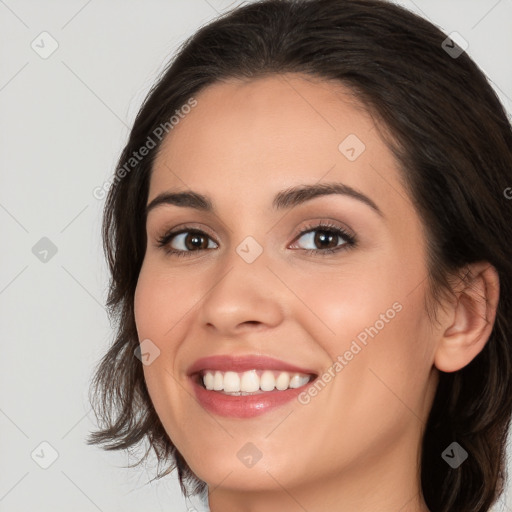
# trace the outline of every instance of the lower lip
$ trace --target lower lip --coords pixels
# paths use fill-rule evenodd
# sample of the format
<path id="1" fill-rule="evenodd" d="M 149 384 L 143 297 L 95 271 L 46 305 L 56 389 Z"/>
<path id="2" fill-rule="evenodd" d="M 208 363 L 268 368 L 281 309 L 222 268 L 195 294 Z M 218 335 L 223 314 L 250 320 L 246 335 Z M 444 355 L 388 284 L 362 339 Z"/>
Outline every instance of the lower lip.
<path id="1" fill-rule="evenodd" d="M 202 406 L 207 410 L 215 414 L 228 417 L 241 418 L 248 418 L 257 416 L 263 414 L 287 403 L 291 401 L 307 388 L 315 379 L 298 388 L 292 388 L 282 391 L 277 390 L 251 395 L 238 396 L 234 395 L 227 395 L 220 392 L 208 390 L 201 385 L 193 378 L 191 378 L 195 394 Z"/>

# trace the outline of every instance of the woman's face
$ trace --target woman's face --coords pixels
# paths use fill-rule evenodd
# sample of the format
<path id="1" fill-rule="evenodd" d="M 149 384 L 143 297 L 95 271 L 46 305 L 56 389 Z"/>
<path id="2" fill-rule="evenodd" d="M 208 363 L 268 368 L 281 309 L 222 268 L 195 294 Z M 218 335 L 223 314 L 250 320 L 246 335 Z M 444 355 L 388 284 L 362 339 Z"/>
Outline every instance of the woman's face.
<path id="1" fill-rule="evenodd" d="M 135 295 L 135 319 L 146 360 L 143 368 L 149 392 L 165 430 L 197 476 L 208 483 L 239 490 L 305 489 L 316 480 L 326 483 L 358 474 L 386 476 L 396 471 L 414 474 L 422 428 L 433 398 L 437 375 L 433 368 L 436 334 L 423 306 L 427 290 L 425 241 L 420 221 L 399 179 L 398 169 L 370 116 L 355 105 L 343 86 L 313 81 L 297 75 L 281 75 L 246 82 L 232 81 L 212 85 L 196 96 L 197 104 L 169 133 L 154 164 L 147 204 L 163 193 L 193 192 L 207 197 L 213 209 L 194 208 L 190 202 L 163 201 L 149 210 L 147 221 L 147 248 Z M 237 376 L 221 377 L 230 369 L 230 358 L 222 367 L 214 361 L 195 363 L 203 357 L 266 356 L 280 361 L 275 365 L 249 358 L 247 366 L 231 367 L 247 386 L 258 382 L 250 368 L 252 361 L 270 387 L 276 378 L 283 388 L 293 373 L 282 372 L 289 364 L 317 377 L 293 391 L 275 390 L 248 396 L 233 396 L 197 387 L 199 378 L 189 372 L 211 367 L 214 382 L 236 387 Z M 329 185 L 348 187 L 361 196 L 340 193 L 283 195 L 295 188 Z M 180 232 L 159 248 L 158 241 L 170 230 Z M 216 364 L 222 371 L 215 381 Z"/>

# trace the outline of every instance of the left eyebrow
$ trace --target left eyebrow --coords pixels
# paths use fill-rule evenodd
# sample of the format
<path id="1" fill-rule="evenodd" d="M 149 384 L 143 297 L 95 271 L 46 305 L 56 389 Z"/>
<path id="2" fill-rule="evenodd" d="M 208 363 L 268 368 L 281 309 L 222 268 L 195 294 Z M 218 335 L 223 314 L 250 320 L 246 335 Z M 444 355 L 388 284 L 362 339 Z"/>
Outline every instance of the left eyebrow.
<path id="1" fill-rule="evenodd" d="M 345 184 L 333 182 L 334 183 L 327 183 L 308 185 L 303 185 L 290 188 L 277 193 L 273 201 L 273 208 L 277 210 L 291 208 L 317 197 L 327 195 L 335 194 L 349 196 L 362 202 L 375 211 L 379 216 L 384 217 L 383 213 L 373 200 L 361 192 Z"/>
<path id="2" fill-rule="evenodd" d="M 336 194 L 348 196 L 358 200 L 368 206 L 380 216 L 384 217 L 383 213 L 373 200 L 359 191 L 347 185 L 335 182 L 333 183 L 327 183 L 295 186 L 277 193 L 273 200 L 272 206 L 274 210 L 289 209 L 321 196 Z M 169 192 L 161 193 L 150 202 L 146 208 L 146 215 L 155 208 L 161 205 L 167 204 L 176 206 L 193 208 L 201 211 L 210 212 L 216 212 L 210 197 L 191 191 L 184 191 L 182 192 Z"/>

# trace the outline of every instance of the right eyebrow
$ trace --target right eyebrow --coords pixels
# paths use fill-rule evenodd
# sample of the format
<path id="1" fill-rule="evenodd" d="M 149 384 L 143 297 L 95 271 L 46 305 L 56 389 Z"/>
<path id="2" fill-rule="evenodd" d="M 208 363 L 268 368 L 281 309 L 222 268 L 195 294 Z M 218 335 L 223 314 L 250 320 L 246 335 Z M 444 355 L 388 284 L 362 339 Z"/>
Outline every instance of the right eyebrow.
<path id="1" fill-rule="evenodd" d="M 165 192 L 160 194 L 149 203 L 146 208 L 146 215 L 151 211 L 157 207 L 166 204 L 197 209 L 198 210 L 208 212 L 214 212 L 215 210 L 210 199 L 203 195 L 192 191 L 186 191 L 184 192 Z"/>

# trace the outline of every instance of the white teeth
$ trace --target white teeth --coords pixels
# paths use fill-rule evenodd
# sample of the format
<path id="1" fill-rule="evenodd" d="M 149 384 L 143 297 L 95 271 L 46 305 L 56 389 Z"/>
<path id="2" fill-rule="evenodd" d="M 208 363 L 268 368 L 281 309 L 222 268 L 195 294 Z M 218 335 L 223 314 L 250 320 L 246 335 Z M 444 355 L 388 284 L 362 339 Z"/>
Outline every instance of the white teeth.
<path id="1" fill-rule="evenodd" d="M 272 391 L 275 387 L 275 378 L 273 372 L 266 370 L 268 371 L 264 371 L 260 378 L 260 382 L 259 385 L 261 390 L 264 391 Z"/>
<path id="2" fill-rule="evenodd" d="M 238 373 L 229 371 L 224 374 L 224 385 L 223 389 L 227 392 L 236 392 L 240 391 L 240 378 Z"/>
<path id="3" fill-rule="evenodd" d="M 214 377 L 213 386 L 213 390 L 223 390 L 223 376 L 221 372 L 217 371 L 216 370 Z"/>
<path id="4" fill-rule="evenodd" d="M 240 390 L 247 392 L 251 392 L 258 391 L 260 387 L 260 380 L 255 370 L 250 370 L 252 371 L 247 371 L 242 374 L 242 378 L 240 380 Z"/>
<path id="5" fill-rule="evenodd" d="M 205 387 L 209 390 L 213 390 L 214 386 L 214 375 L 210 372 L 209 372 L 204 376 L 203 380 Z"/>
<path id="6" fill-rule="evenodd" d="M 311 380 L 311 376 L 305 374 L 266 370 L 264 371 L 251 370 L 239 373 L 231 371 L 224 372 L 216 371 L 205 371 L 202 380 L 205 388 L 209 390 L 219 391 L 230 394 L 243 394 L 273 391 L 275 389 L 282 391 L 291 388 L 297 388 L 306 384 Z"/>
<path id="7" fill-rule="evenodd" d="M 282 372 L 279 376 L 276 381 L 276 388 L 279 390 L 286 390 L 288 387 L 290 381 L 290 377 L 288 373 L 284 372 Z"/>
<path id="8" fill-rule="evenodd" d="M 297 374 L 296 374 L 292 376 L 289 383 L 289 387 L 292 388 L 297 388 L 305 384 L 305 382 L 303 382 L 301 376 Z"/>

